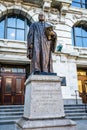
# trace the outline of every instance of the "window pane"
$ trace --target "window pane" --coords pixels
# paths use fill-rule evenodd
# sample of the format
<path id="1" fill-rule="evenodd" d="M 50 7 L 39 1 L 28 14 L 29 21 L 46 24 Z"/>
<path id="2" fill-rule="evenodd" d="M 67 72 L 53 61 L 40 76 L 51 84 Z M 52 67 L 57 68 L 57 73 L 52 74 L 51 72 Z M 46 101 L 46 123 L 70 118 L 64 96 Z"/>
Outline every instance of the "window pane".
<path id="1" fill-rule="evenodd" d="M 83 38 L 83 46 L 86 47 L 87 47 L 87 38 Z"/>
<path id="2" fill-rule="evenodd" d="M 87 4 L 86 6 L 87 2 L 87 0 L 73 0 L 72 2 L 72 6 L 83 8 L 87 8 Z"/>
<path id="3" fill-rule="evenodd" d="M 21 89 L 21 79 L 19 78 L 17 79 L 16 80 L 16 93 L 21 93 L 22 92 Z"/>
<path id="4" fill-rule="evenodd" d="M 17 73 L 17 68 L 12 68 L 12 72 Z"/>
<path id="5" fill-rule="evenodd" d="M 82 8 L 86 8 L 84 3 L 83 5 L 82 3 Z"/>
<path id="6" fill-rule="evenodd" d="M 14 17 L 10 17 L 12 18 L 8 18 L 8 27 L 15 27 L 16 23 L 16 18 Z"/>
<path id="7" fill-rule="evenodd" d="M 17 18 L 17 28 L 21 28 L 24 29 L 24 19 Z"/>
<path id="8" fill-rule="evenodd" d="M 16 40 L 20 40 L 24 41 L 24 30 L 17 30 L 17 36 Z"/>
<path id="9" fill-rule="evenodd" d="M 82 0 L 82 3 L 86 4 L 85 3 L 86 0 Z"/>
<path id="10" fill-rule="evenodd" d="M 72 42 L 76 42 L 73 44 L 80 47 L 87 47 L 87 27 L 86 27 L 83 25 L 79 26 L 81 25 L 77 25 L 80 27 L 73 27 L 72 31 L 74 29 L 76 31 L 73 31 L 74 35 L 74 37 L 72 34 L 72 40 L 73 40 L 75 36 L 76 38 L 74 39 L 76 40 Z"/>
<path id="11" fill-rule="evenodd" d="M 11 93 L 12 80 L 11 78 L 6 78 L 6 79 L 5 92 L 7 93 Z"/>
<path id="12" fill-rule="evenodd" d="M 27 25 L 27 35 L 29 31 L 29 25 Z"/>
<path id="13" fill-rule="evenodd" d="M 4 68 L 4 72 L 12 72 L 12 69 L 10 68 Z"/>
<path id="14" fill-rule="evenodd" d="M 81 8 L 81 7 L 80 3 L 74 3 L 73 1 L 72 6 L 73 6 Z"/>
<path id="15" fill-rule="evenodd" d="M 75 35 L 77 36 L 81 36 L 81 27 L 75 27 Z"/>
<path id="16" fill-rule="evenodd" d="M 22 40 L 23 41 L 27 39 L 27 35 L 29 30 L 30 23 L 26 18 L 22 18 L 16 15 L 17 16 L 6 16 L 4 20 L 2 21 L 0 21 L 0 38 L 12 39 L 13 40 Z M 6 27 L 5 25 L 6 22 Z"/>
<path id="17" fill-rule="evenodd" d="M 74 35 L 73 28 L 71 34 L 72 32 L 72 44 L 74 47 Z"/>
<path id="18" fill-rule="evenodd" d="M 82 38 L 80 37 L 76 37 L 76 46 L 82 47 Z"/>
<path id="19" fill-rule="evenodd" d="M 82 1 L 80 0 L 73 0 L 79 3 Z"/>
<path id="20" fill-rule="evenodd" d="M 8 28 L 7 31 L 7 38 L 10 39 L 15 40 L 15 29 Z"/>
<path id="21" fill-rule="evenodd" d="M 82 35 L 83 37 L 87 37 L 87 30 L 82 29 Z"/>
<path id="22" fill-rule="evenodd" d="M 27 40 L 27 36 L 29 31 L 29 25 L 27 25 L 26 34 L 25 40 Z"/>
<path id="23" fill-rule="evenodd" d="M 87 4 L 86 2 L 85 7 L 87 10 Z"/>
<path id="24" fill-rule="evenodd" d="M 18 71 L 19 73 L 23 73 L 23 69 L 22 68 L 18 68 Z"/>
<path id="25" fill-rule="evenodd" d="M 81 0 L 72 0 L 72 2 L 76 2 L 80 3 Z"/>
<path id="26" fill-rule="evenodd" d="M 0 24 L 0 38 L 4 38 L 4 21 L 1 21 Z"/>

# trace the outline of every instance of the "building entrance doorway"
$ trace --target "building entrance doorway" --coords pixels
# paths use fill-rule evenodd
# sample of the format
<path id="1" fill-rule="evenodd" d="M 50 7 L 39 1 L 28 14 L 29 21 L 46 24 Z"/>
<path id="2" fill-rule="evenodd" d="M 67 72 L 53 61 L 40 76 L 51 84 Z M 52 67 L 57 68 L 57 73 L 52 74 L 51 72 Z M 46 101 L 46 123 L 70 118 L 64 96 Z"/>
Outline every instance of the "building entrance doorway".
<path id="1" fill-rule="evenodd" d="M 87 103 L 87 70 L 83 69 L 82 71 L 82 69 L 78 69 L 78 86 L 80 98 L 81 96 L 82 98 L 83 103 Z"/>
<path id="2" fill-rule="evenodd" d="M 25 68 L 21 67 L 16 66 L 18 67 L 9 66 L 11 67 L 8 66 L 7 67 L 3 67 L 1 70 L 1 89 L 0 87 L 1 91 L 1 95 L 0 93 L 1 97 L 1 104 L 6 105 L 11 104 L 9 105 L 13 105 L 14 103 L 14 105 L 19 104 L 24 104 L 24 93 L 25 89 L 24 85 L 25 79 Z"/>

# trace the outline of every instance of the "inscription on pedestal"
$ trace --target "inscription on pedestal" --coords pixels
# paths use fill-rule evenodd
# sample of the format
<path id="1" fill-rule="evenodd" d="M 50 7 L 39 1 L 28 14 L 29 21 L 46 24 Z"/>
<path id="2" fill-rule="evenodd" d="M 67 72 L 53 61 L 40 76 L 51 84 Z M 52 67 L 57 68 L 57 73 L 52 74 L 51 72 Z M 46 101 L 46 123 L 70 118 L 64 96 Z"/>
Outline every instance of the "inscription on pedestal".
<path id="1" fill-rule="evenodd" d="M 62 110 L 63 106 L 61 98 L 62 94 L 61 96 L 61 90 L 59 86 L 58 88 L 58 84 L 52 83 L 48 86 L 46 83 L 40 84 L 40 82 L 38 86 L 38 84 L 32 87 L 32 96 L 31 94 L 32 102 L 31 108 L 32 110 L 32 114 L 41 116 L 42 114 L 45 118 L 46 117 L 49 115 L 50 117 L 57 116 L 59 117 L 62 112 L 63 115 L 63 111 Z"/>
<path id="2" fill-rule="evenodd" d="M 50 86 L 50 91 L 48 88 L 44 87 L 44 89 L 40 87 L 36 87 L 33 92 L 34 96 L 37 97 L 35 100 L 37 103 L 37 105 L 49 105 L 47 106 L 51 105 L 53 106 L 58 104 L 56 103 L 60 100 L 56 97 L 58 97 L 59 94 L 60 96 L 60 90 L 56 89 L 58 88 L 54 89 L 53 86 Z"/>

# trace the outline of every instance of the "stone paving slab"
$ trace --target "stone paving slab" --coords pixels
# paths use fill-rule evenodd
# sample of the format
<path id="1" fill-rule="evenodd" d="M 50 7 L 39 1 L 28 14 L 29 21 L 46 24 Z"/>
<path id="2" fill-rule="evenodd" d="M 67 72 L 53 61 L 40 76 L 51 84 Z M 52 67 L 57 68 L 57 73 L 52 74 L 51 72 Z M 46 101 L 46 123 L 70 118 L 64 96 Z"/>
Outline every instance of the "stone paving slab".
<path id="1" fill-rule="evenodd" d="M 75 120 L 77 124 L 78 128 L 78 130 L 87 130 L 87 119 L 85 120 Z"/>
<path id="2" fill-rule="evenodd" d="M 21 130 L 17 125 L 13 123 L 12 124 L 8 123 L 10 124 L 0 124 L 0 130 Z"/>

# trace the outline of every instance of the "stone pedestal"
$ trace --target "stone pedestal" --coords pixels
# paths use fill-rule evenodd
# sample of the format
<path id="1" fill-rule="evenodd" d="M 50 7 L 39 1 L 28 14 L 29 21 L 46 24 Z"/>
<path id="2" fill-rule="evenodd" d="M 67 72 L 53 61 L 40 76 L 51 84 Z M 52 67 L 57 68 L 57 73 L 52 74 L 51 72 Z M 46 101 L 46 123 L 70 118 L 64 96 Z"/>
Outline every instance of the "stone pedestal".
<path id="1" fill-rule="evenodd" d="M 58 76 L 54 76 L 36 75 L 31 75 L 26 81 L 25 83 L 26 87 L 25 99 L 24 112 L 23 118 L 22 118 L 17 122 L 20 127 L 24 130 L 26 129 L 27 130 L 76 130 L 76 126 L 75 122 L 72 121 L 68 119 L 65 119 L 64 109 L 63 104 L 62 96 L 61 92 L 60 79 Z"/>

